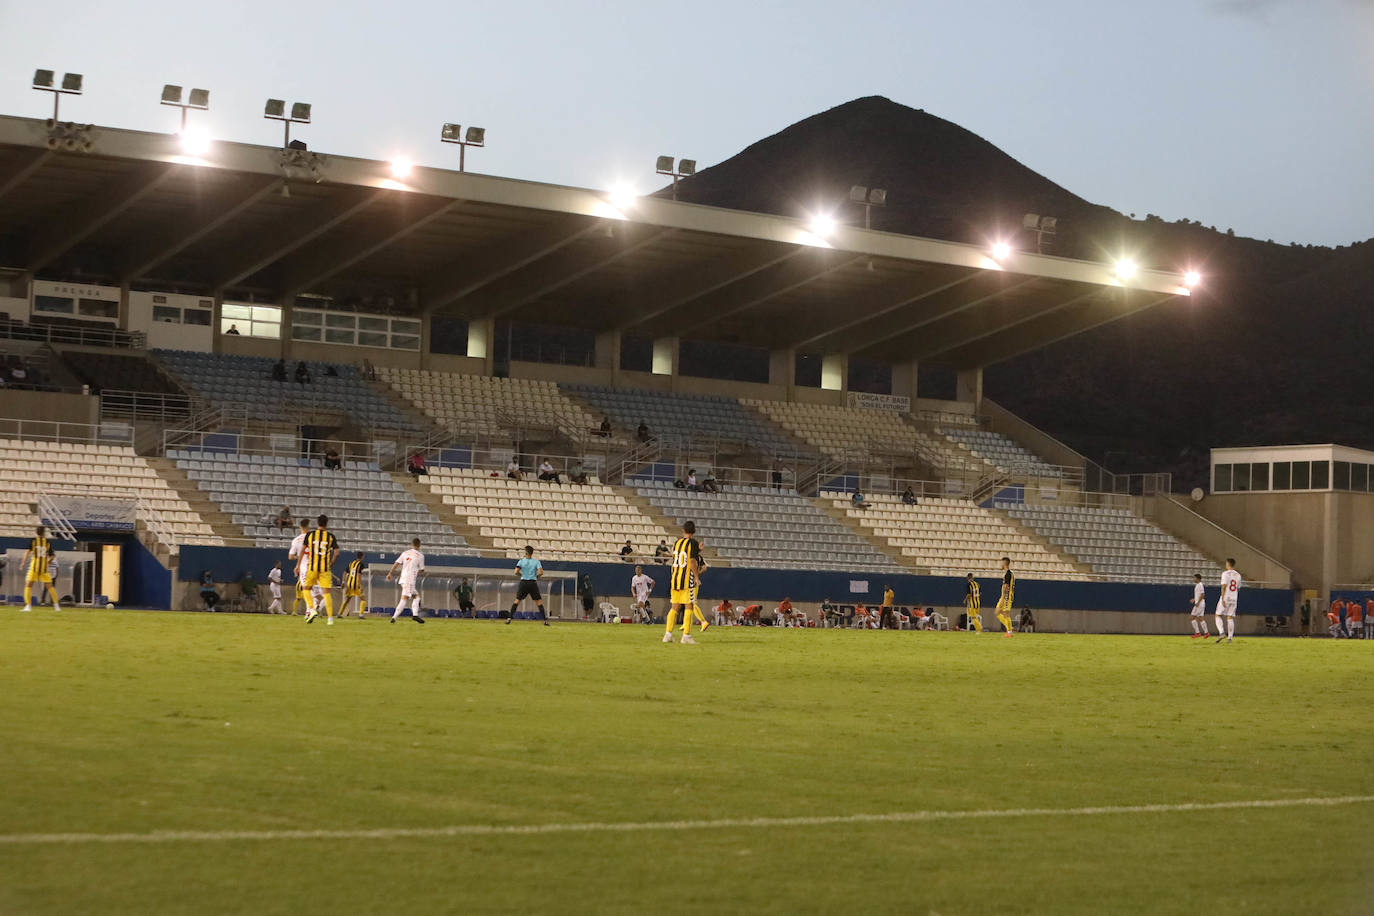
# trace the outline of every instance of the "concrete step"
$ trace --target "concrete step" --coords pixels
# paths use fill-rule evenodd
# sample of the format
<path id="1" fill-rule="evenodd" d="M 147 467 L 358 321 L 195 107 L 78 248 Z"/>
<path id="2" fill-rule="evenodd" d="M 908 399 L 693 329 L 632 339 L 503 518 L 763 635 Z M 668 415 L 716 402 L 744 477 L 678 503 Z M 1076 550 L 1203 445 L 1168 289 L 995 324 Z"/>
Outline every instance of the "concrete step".
<path id="1" fill-rule="evenodd" d="M 891 559 L 900 566 L 920 573 L 929 571 L 917 566 L 914 558 L 905 556 L 900 549 L 891 545 L 886 538 L 879 537 L 847 515 L 845 510 L 834 507 L 829 500 L 821 497 L 815 497 L 811 500 L 821 511 L 840 522 L 848 529 L 862 538 L 880 552 Z"/>
<path id="2" fill-rule="evenodd" d="M 211 529 L 215 536 L 243 540 L 247 535 L 242 527 L 234 524 L 230 515 L 224 512 L 169 458 L 149 458 L 148 463 L 171 487 Z"/>
<path id="3" fill-rule="evenodd" d="M 391 477 L 444 524 L 456 533 L 464 538 L 469 545 L 484 550 L 497 550 L 491 538 L 481 535 L 477 528 L 468 523 L 467 519 L 460 515 L 426 484 L 418 481 L 406 472 L 391 472 Z"/>

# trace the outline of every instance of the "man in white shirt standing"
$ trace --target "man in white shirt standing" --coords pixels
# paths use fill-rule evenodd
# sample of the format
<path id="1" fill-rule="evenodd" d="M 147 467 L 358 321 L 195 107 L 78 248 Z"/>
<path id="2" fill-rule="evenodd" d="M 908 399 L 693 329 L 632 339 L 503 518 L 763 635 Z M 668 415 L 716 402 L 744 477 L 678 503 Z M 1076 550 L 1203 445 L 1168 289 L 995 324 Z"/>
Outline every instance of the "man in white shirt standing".
<path id="1" fill-rule="evenodd" d="M 1221 575 L 1221 595 L 1216 608 L 1216 620 L 1218 635 L 1215 641 L 1219 643 L 1224 639 L 1228 644 L 1233 641 L 1235 620 L 1239 590 L 1242 585 L 1242 578 L 1235 568 L 1236 561 L 1232 558 L 1227 558 L 1225 569 Z"/>
<path id="2" fill-rule="evenodd" d="M 647 615 L 649 611 L 649 596 L 655 584 L 655 580 L 645 574 L 641 566 L 635 566 L 635 573 L 631 581 L 631 590 L 634 597 L 636 609 Z"/>
<path id="3" fill-rule="evenodd" d="M 1191 612 L 1191 620 L 1193 631 L 1192 639 L 1205 638 L 1209 635 L 1205 619 L 1205 588 L 1200 574 L 1195 574 Z"/>
<path id="4" fill-rule="evenodd" d="M 391 619 L 392 624 L 398 618 L 409 602 L 412 618 L 416 623 L 423 624 L 420 599 L 418 593 L 418 577 L 424 570 L 424 555 L 420 552 L 421 540 L 416 538 L 411 541 L 411 548 L 401 553 L 386 576 L 386 580 L 390 582 L 399 569 L 399 578 L 401 597 Z"/>
<path id="5" fill-rule="evenodd" d="M 268 578 L 269 589 L 272 596 L 272 601 L 267 611 L 272 614 L 284 613 L 281 601 L 281 592 L 282 574 L 280 561 L 278 561 L 269 573 Z"/>

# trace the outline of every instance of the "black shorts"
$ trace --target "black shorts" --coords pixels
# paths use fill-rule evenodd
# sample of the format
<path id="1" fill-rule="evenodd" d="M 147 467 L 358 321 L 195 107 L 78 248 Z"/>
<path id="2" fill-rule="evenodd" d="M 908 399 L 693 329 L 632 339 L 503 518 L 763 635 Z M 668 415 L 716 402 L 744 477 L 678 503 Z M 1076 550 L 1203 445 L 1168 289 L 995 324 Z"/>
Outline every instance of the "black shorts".
<path id="1" fill-rule="evenodd" d="M 537 602 L 542 601 L 542 596 L 536 580 L 524 580 L 520 580 L 515 600 L 518 602 L 526 598 L 531 598 Z"/>

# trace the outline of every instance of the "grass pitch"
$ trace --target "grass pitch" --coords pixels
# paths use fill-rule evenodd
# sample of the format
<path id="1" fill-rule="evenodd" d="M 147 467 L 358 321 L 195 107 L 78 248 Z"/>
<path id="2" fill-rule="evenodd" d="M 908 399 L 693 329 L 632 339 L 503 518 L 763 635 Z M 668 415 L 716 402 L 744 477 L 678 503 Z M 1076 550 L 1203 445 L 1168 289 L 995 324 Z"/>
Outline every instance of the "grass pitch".
<path id="1" fill-rule="evenodd" d="M 658 627 L 342 620 L 331 628 L 284 617 L 0 609 L 0 913 L 885 913 L 1371 913 L 1374 885 L 1369 849 L 1374 804 L 883 822 L 672 827 L 678 821 L 1271 800 L 1369 794 L 1374 738 L 1366 709 L 1374 645 L 1342 641 L 1245 639 L 1228 646 L 1176 638 L 711 629 L 695 648 L 660 644 Z M 404 837 L 288 838 L 281 830 L 662 823 L 642 830 Z M 44 834 L 140 834 L 161 831 L 267 831 L 261 839 L 34 841 Z"/>

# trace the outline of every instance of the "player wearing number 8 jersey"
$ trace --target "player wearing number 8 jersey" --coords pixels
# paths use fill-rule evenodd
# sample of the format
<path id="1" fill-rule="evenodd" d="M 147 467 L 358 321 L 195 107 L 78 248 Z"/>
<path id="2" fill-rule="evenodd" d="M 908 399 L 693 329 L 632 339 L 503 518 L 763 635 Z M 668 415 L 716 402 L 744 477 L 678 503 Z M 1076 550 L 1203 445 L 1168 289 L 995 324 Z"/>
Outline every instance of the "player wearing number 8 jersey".
<path id="1" fill-rule="evenodd" d="M 693 602 L 692 586 L 700 571 L 700 548 L 695 536 L 695 523 L 690 520 L 683 523 L 683 535 L 675 541 L 672 551 L 670 585 L 670 608 L 666 621 L 666 629 L 662 642 L 673 643 L 673 632 L 679 611 L 684 614 L 684 632 L 681 642 L 685 644 L 694 644 L 695 640 L 691 636 L 690 606 Z"/>
<path id="2" fill-rule="evenodd" d="M 1236 561 L 1232 558 L 1227 558 L 1225 569 L 1221 575 L 1221 596 L 1216 607 L 1216 620 L 1218 635 L 1215 641 L 1219 643 L 1224 639 L 1228 643 L 1233 641 L 1239 589 L 1242 585 L 1242 578 L 1235 568 Z"/>
<path id="3" fill-rule="evenodd" d="M 306 535 L 303 544 L 305 575 L 303 587 L 309 589 L 318 587 L 322 590 L 328 625 L 333 623 L 332 570 L 339 551 L 337 540 L 327 529 L 329 520 L 327 516 L 322 514 L 317 519 L 317 528 Z M 311 623 L 319 613 L 312 607 L 306 615 L 306 622 Z"/>

